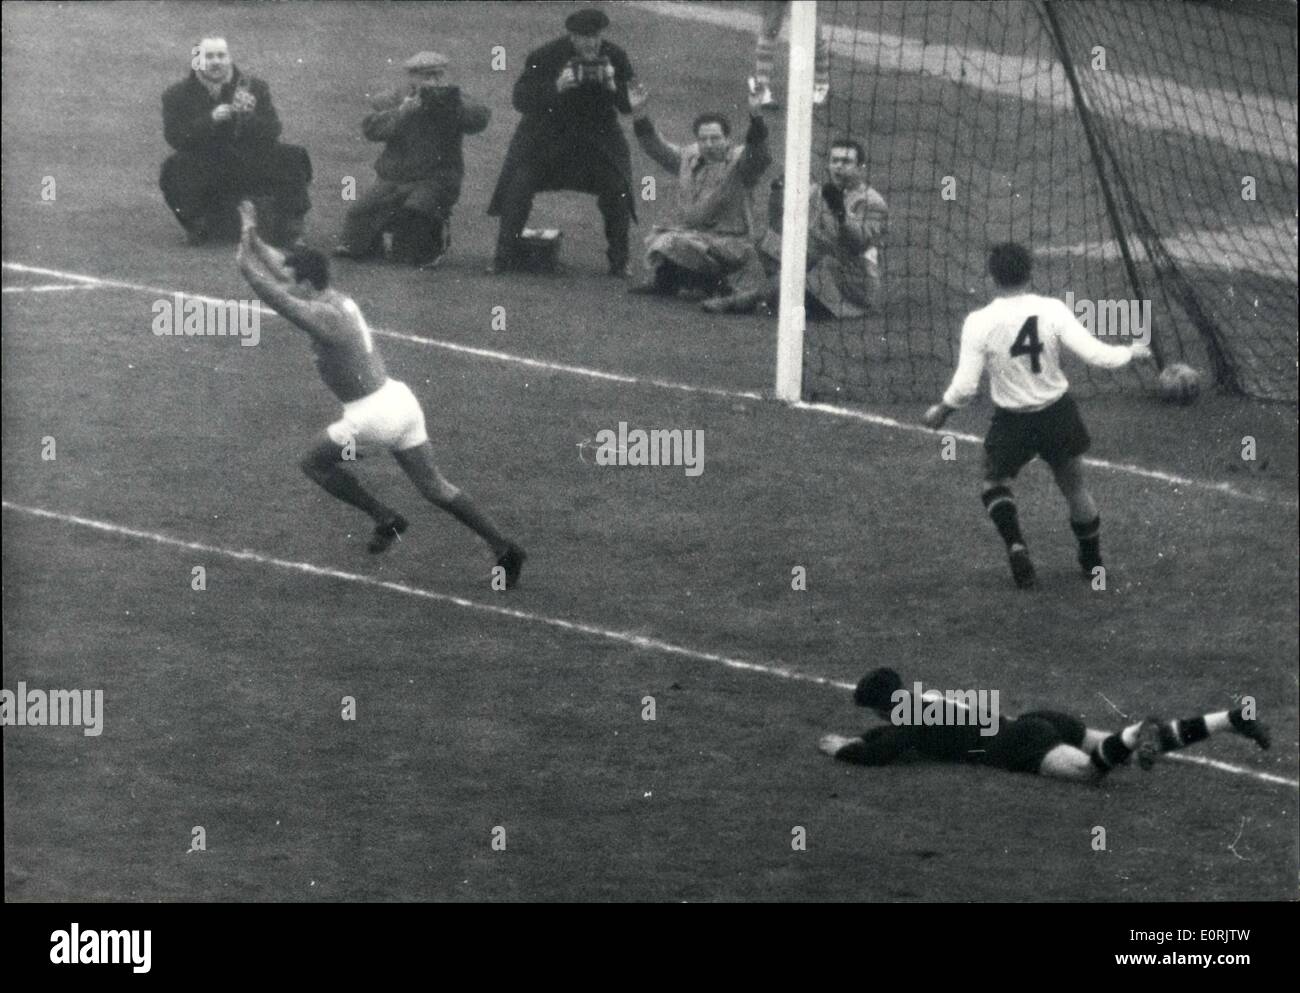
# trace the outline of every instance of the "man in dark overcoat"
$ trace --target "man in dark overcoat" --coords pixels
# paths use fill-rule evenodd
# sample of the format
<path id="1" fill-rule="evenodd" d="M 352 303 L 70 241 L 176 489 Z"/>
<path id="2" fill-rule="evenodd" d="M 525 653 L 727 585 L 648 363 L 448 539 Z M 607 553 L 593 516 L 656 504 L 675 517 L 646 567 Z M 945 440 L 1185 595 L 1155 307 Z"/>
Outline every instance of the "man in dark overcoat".
<path id="1" fill-rule="evenodd" d="M 572 14 L 565 23 L 568 34 L 528 54 L 526 67 L 513 88 L 513 106 L 523 115 L 513 137 L 487 213 L 501 218 L 492 272 L 511 271 L 519 266 L 519 237 L 527 222 L 534 195 L 542 191 L 569 190 L 595 194 L 604 222 L 610 274 L 625 276 L 628 259 L 629 221 L 635 219 L 629 147 L 617 116 L 630 113 L 627 90 L 634 73 L 625 50 L 601 37 L 609 22 L 602 10 L 588 9 Z"/>
<path id="2" fill-rule="evenodd" d="M 305 148 L 278 142 L 282 127 L 265 81 L 242 73 L 232 62 L 225 38 L 206 37 L 193 49 L 192 68 L 186 79 L 168 88 L 163 97 L 164 138 L 175 151 L 163 164 L 159 181 L 165 201 L 186 232 L 190 244 L 201 244 L 225 226 L 236 232 L 235 206 L 245 197 L 259 201 L 269 222 L 269 236 L 287 245 L 301 236 L 304 216 L 311 207 L 307 189 L 313 171 Z"/>

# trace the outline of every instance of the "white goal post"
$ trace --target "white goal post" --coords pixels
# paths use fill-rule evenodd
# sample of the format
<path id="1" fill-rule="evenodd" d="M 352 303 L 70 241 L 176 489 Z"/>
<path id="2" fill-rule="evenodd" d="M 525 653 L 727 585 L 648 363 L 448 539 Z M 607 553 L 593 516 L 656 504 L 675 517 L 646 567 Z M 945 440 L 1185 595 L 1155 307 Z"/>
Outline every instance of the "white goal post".
<path id="1" fill-rule="evenodd" d="M 817 26 L 817 3 L 813 0 L 795 0 L 790 4 L 789 61 L 784 168 L 785 172 L 781 248 L 780 295 L 775 392 L 778 399 L 795 403 L 801 399 L 803 354 L 806 315 L 804 307 L 811 167 L 814 68 Z"/>

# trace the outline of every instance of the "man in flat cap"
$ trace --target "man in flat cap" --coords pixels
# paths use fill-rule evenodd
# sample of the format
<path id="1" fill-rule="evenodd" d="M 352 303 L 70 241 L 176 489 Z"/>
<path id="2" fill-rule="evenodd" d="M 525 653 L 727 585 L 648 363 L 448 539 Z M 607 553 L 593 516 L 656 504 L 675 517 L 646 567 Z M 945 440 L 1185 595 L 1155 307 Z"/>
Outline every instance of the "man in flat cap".
<path id="1" fill-rule="evenodd" d="M 312 174 L 311 159 L 303 147 L 278 142 L 282 127 L 265 81 L 245 74 L 233 64 L 225 38 L 208 35 L 193 48 L 189 77 L 167 89 L 163 97 L 164 138 L 175 151 L 162 165 L 160 184 L 166 203 L 185 230 L 190 244 L 201 244 L 224 229 L 233 237 L 238 232 L 235 205 L 246 197 L 258 202 L 267 221 L 267 236 L 280 244 L 290 244 L 301 237 L 304 217 L 311 206 L 307 191 Z"/>
<path id="2" fill-rule="evenodd" d="M 564 22 L 569 34 L 527 54 L 526 67 L 513 88 L 513 105 L 523 116 L 513 137 L 487 213 L 501 218 L 492 272 L 511 271 L 519 266 L 519 237 L 527 222 L 534 195 L 539 191 L 570 190 L 595 194 L 604 222 L 610 274 L 625 276 L 628 257 L 629 221 L 635 219 L 629 148 L 617 115 L 630 113 L 628 85 L 634 73 L 625 50 L 601 37 L 609 21 L 601 10 L 589 9 L 573 14 Z"/>
<path id="3" fill-rule="evenodd" d="M 446 81 L 448 61 L 442 54 L 425 51 L 406 61 L 407 85 L 375 99 L 372 112 L 361 123 L 366 139 L 386 144 L 375 165 L 378 181 L 348 212 L 336 255 L 360 259 L 381 253 L 383 232 L 393 233 L 392 256 L 397 260 L 428 268 L 440 262 L 449 246 L 451 213 L 459 198 L 464 171 L 462 136 L 483 131 L 491 115 L 487 107 L 464 97 L 459 88 Z"/>

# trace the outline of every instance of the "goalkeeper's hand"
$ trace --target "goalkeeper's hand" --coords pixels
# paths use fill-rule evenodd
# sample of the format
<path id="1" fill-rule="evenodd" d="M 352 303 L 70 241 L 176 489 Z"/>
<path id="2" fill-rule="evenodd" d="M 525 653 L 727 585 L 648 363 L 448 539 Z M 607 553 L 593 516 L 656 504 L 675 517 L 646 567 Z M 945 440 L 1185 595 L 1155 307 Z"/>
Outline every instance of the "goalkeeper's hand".
<path id="1" fill-rule="evenodd" d="M 845 202 L 843 190 L 833 183 L 827 182 L 822 187 L 822 198 L 837 219 L 844 220 L 846 216 Z"/>

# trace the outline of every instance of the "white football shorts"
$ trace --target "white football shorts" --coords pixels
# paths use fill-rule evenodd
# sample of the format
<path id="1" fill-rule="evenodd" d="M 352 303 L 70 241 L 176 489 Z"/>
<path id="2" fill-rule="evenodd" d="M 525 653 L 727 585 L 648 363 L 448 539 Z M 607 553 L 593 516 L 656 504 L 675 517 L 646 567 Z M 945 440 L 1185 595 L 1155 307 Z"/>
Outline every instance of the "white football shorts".
<path id="1" fill-rule="evenodd" d="M 342 446 L 353 440 L 358 445 L 369 444 L 382 446 L 395 452 L 415 447 L 428 440 L 423 412 L 418 400 L 406 384 L 389 378 L 378 390 L 360 399 L 344 404 L 342 418 L 327 427 L 327 434 L 334 443 Z"/>

